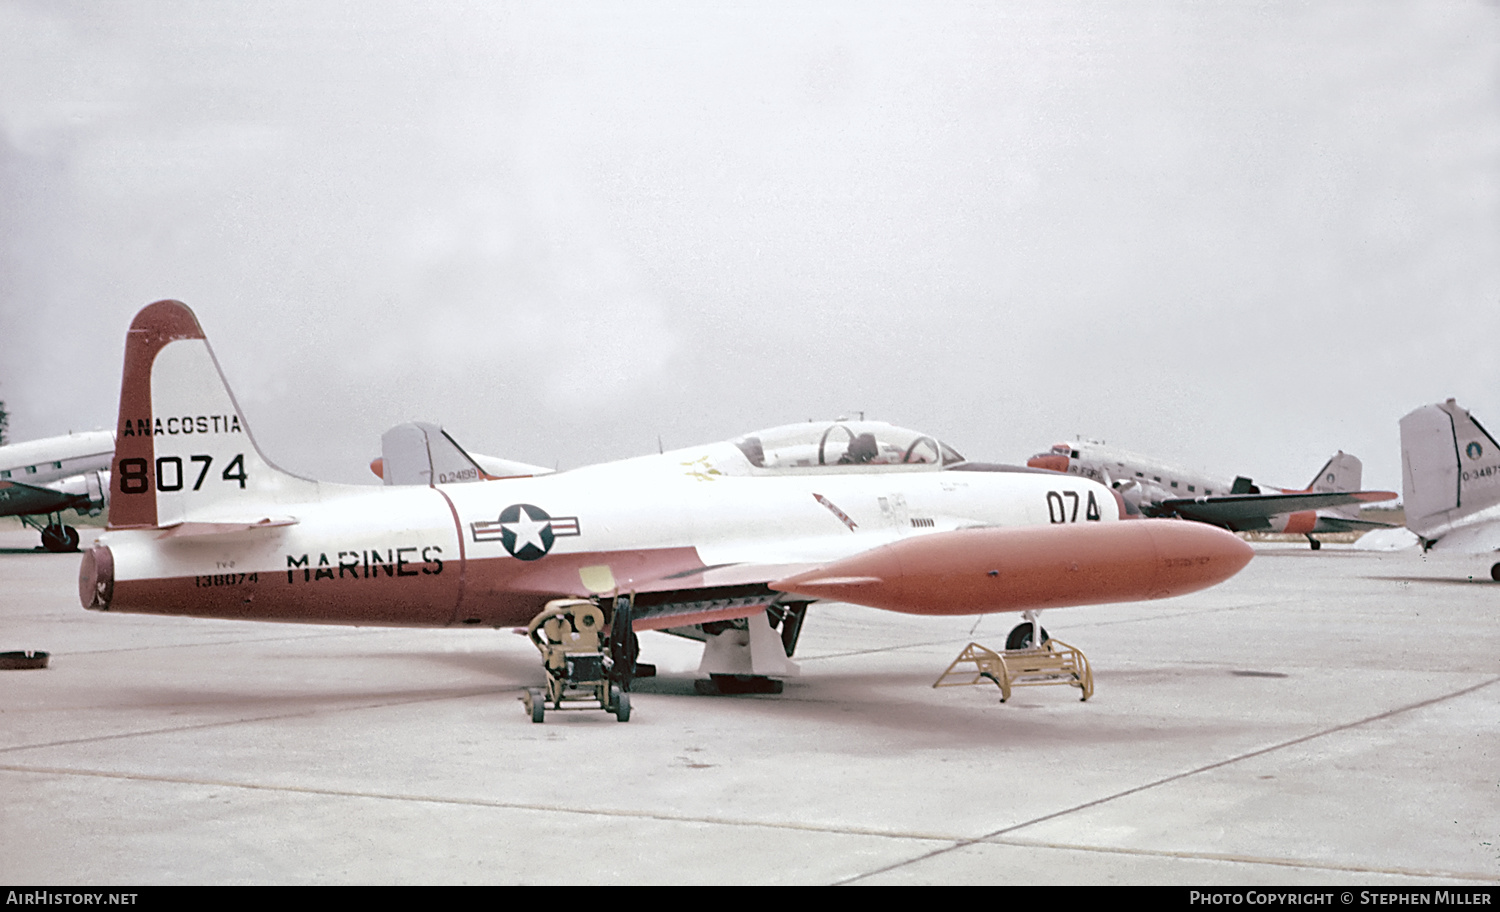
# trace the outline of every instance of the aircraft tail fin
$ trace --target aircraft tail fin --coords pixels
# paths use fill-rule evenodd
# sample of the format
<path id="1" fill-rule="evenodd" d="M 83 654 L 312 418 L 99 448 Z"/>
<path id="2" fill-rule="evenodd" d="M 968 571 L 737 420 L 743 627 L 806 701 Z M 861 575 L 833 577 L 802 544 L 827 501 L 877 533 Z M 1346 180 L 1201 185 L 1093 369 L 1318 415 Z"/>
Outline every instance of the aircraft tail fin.
<path id="1" fill-rule="evenodd" d="M 1400 420 L 1403 478 L 1403 500 L 1408 528 L 1425 538 L 1444 533 L 1446 525 L 1500 503 L 1500 444 L 1465 410 L 1450 398 L 1443 403 L 1422 406 Z"/>
<path id="2" fill-rule="evenodd" d="M 1362 461 L 1352 455 L 1339 451 L 1330 458 L 1310 482 L 1307 491 L 1314 493 L 1338 493 L 1362 490 Z M 1358 519 L 1360 507 L 1359 503 L 1355 503 L 1340 507 L 1329 508 L 1327 512 L 1351 519 Z"/>
<path id="3" fill-rule="evenodd" d="M 487 476 L 470 455 L 440 427 L 426 422 L 412 422 L 394 426 L 382 436 L 381 476 L 385 485 L 425 485 L 483 480 Z"/>
<path id="4" fill-rule="evenodd" d="M 183 303 L 164 299 L 139 311 L 127 333 L 115 449 L 110 482 L 110 529 L 171 528 L 192 520 L 243 519 L 253 513 L 264 517 L 280 501 L 291 502 L 317 498 L 318 483 L 293 476 L 271 465 L 257 448 L 194 313 Z"/>

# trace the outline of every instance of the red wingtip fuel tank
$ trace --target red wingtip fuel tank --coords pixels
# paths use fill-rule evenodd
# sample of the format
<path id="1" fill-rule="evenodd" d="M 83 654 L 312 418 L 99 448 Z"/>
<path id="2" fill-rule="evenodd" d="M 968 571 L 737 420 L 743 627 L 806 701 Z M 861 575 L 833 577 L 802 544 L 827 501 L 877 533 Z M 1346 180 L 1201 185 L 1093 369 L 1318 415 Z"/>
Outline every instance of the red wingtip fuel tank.
<path id="1" fill-rule="evenodd" d="M 1151 520 L 1138 522 L 1061 524 L 1037 528 L 976 528 L 907 539 L 771 583 L 771 588 L 793 594 L 847 602 L 912 614 L 959 615 L 1156 599 L 1194 592 L 1224 581 L 1246 566 L 1254 552 L 1233 534 L 1212 526 L 1177 520 Z"/>

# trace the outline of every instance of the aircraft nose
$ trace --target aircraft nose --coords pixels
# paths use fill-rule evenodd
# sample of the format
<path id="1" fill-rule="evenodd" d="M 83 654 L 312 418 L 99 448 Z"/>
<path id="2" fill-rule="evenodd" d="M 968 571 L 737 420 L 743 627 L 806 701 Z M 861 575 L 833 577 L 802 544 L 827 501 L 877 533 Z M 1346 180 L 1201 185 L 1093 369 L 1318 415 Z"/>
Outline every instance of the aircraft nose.
<path id="1" fill-rule="evenodd" d="M 1155 520 L 1138 524 L 1149 534 L 1157 553 L 1158 591 L 1150 597 L 1156 598 L 1195 591 L 1229 579 L 1246 566 L 1254 555 L 1253 549 L 1234 534 L 1214 526 L 1183 520 Z"/>
<path id="2" fill-rule="evenodd" d="M 1045 453 L 1032 456 L 1026 463 L 1028 467 L 1050 470 L 1060 472 L 1066 472 L 1069 466 L 1069 456 L 1053 453 Z"/>

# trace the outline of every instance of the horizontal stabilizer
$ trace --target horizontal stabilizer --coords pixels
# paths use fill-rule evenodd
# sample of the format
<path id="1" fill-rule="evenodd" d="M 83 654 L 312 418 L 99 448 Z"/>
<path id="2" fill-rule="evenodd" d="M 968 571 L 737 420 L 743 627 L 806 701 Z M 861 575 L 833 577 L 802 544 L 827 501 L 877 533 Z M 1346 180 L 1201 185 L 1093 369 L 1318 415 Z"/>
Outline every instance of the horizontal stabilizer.
<path id="1" fill-rule="evenodd" d="M 290 517 L 263 517 L 252 521 L 185 521 L 168 527 L 157 537 L 163 539 L 190 538 L 225 535 L 281 528 L 297 524 L 298 520 Z"/>
<path id="2" fill-rule="evenodd" d="M 1342 516 L 1325 514 L 1318 517 L 1319 531 L 1338 532 L 1362 532 L 1382 529 L 1401 528 L 1398 524 L 1362 519 L 1353 519 Z"/>
<path id="3" fill-rule="evenodd" d="M 1432 546 L 1431 551 L 1474 554 L 1500 551 L 1500 521 L 1491 521 L 1477 523 L 1460 528 L 1439 538 Z"/>

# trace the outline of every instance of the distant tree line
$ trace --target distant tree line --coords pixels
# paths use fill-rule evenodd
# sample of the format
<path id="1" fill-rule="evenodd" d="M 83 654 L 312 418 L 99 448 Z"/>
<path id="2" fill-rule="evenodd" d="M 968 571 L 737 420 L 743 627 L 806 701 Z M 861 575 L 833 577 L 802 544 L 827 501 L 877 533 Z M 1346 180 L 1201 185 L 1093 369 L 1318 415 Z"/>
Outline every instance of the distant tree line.
<path id="1" fill-rule="evenodd" d="M 3 401 L 0 401 L 0 445 L 4 445 L 7 441 L 8 415 Z"/>

